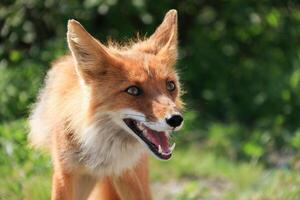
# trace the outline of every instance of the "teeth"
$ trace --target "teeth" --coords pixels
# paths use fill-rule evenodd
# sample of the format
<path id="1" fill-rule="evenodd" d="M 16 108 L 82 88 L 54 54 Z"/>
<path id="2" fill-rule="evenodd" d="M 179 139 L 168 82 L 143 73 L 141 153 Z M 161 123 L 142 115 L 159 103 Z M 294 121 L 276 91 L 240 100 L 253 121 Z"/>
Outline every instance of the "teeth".
<path id="1" fill-rule="evenodd" d="M 163 155 L 169 155 L 171 152 L 172 154 L 172 152 L 174 149 L 176 144 L 174 143 L 170 148 L 170 152 L 166 153 L 162 151 L 162 149 L 161 145 L 158 145 L 158 152 Z"/>
<path id="2" fill-rule="evenodd" d="M 140 130 L 141 129 L 144 127 L 140 124 L 142 123 L 138 123 L 137 126 Z"/>
<path id="3" fill-rule="evenodd" d="M 139 122 L 136 123 L 137 128 L 141 130 L 144 134 L 145 137 L 150 140 L 149 135 L 148 137 L 146 126 Z M 173 145 L 169 148 L 169 152 L 168 153 L 164 152 L 163 151 L 161 145 L 158 145 L 158 153 L 159 153 L 163 155 L 169 155 L 174 149 L 176 145 L 174 142 Z M 169 131 L 165 131 L 166 136 L 168 137 L 170 136 L 170 132 Z"/>
<path id="4" fill-rule="evenodd" d="M 174 149 L 176 145 L 176 143 L 172 143 L 174 144 L 170 147 L 170 148 L 171 153 Z"/>
<path id="5" fill-rule="evenodd" d="M 169 155 L 170 153 L 171 152 L 167 153 L 163 152 L 160 154 L 165 155 Z"/>
<path id="6" fill-rule="evenodd" d="M 137 126 L 141 131 L 144 131 L 145 129 L 145 127 L 140 123 L 138 123 Z"/>
<path id="7" fill-rule="evenodd" d="M 158 145 L 158 152 L 162 154 L 163 153 L 162 150 L 161 145 Z"/>

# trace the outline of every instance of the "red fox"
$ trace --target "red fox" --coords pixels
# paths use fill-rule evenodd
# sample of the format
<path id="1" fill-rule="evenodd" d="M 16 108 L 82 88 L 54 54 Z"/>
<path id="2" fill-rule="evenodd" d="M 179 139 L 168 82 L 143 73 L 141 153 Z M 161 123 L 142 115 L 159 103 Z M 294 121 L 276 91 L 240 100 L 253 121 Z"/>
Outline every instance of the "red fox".
<path id="1" fill-rule="evenodd" d="M 111 199 L 134 200 L 145 200 L 152 199 L 148 179 L 148 173 L 147 152 L 151 152 L 155 157 L 164 160 L 169 160 L 176 143 L 170 145 L 169 139 L 171 132 L 179 130 L 183 123 L 182 111 L 183 107 L 179 78 L 174 67 L 177 59 L 177 10 L 170 10 L 166 15 L 162 23 L 150 37 L 141 39 L 121 45 L 111 42 L 105 46 L 88 33 L 78 21 L 68 20 L 67 40 L 70 54 L 60 58 L 52 64 L 52 68 L 48 71 L 44 87 L 41 91 L 29 119 L 30 127 L 29 141 L 33 146 L 44 147 L 51 153 L 54 167 L 51 200 Z"/>

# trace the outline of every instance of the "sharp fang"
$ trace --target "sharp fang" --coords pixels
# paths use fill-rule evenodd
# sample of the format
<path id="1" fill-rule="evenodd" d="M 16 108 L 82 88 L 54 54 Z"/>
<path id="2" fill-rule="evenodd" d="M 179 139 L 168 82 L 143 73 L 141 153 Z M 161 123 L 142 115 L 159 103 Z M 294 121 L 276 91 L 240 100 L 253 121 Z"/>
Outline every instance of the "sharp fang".
<path id="1" fill-rule="evenodd" d="M 163 153 L 162 150 L 161 145 L 158 145 L 158 151 L 159 153 Z"/>
<path id="2" fill-rule="evenodd" d="M 144 129 L 143 125 L 140 123 L 138 123 L 137 126 L 139 129 L 143 131 Z"/>
<path id="3" fill-rule="evenodd" d="M 174 149 L 176 145 L 176 143 L 172 143 L 174 144 L 170 147 L 170 148 L 171 153 Z"/>

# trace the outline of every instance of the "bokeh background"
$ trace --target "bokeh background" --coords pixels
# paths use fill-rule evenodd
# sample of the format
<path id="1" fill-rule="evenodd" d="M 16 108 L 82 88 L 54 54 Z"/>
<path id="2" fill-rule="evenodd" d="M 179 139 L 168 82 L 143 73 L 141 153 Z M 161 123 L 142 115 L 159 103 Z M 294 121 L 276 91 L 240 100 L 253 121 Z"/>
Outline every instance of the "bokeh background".
<path id="1" fill-rule="evenodd" d="M 81 22 L 87 29 L 103 42 L 109 37 L 122 41 L 131 38 L 138 32 L 142 35 L 150 35 L 168 10 L 174 8 L 178 10 L 179 21 L 180 58 L 177 67 L 181 74 L 182 81 L 187 92 L 184 97 L 187 104 L 185 128 L 174 136 L 177 146 L 172 160 L 167 162 L 151 160 L 151 178 L 155 199 L 231 199 L 250 199 L 273 200 L 300 199 L 300 34 L 300 2 L 296 0 L 185 0 L 164 0 L 160 1 L 148 0 L 68 0 L 1 0 L 0 5 L 0 194 L 0 199 L 32 199 L 42 200 L 50 198 L 51 176 L 51 162 L 48 155 L 29 148 L 26 141 L 28 112 L 35 99 L 51 61 L 67 52 L 66 35 L 67 19 L 74 18 Z"/>

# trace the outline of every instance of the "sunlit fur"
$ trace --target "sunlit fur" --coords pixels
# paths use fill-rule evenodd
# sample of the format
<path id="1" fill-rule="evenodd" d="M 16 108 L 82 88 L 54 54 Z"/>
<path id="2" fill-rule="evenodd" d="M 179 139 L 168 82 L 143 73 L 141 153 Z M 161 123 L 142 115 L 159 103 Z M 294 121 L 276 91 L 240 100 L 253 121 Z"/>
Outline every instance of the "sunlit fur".
<path id="1" fill-rule="evenodd" d="M 165 127 L 165 117 L 171 114 L 180 112 L 182 108 L 180 84 L 174 68 L 177 57 L 177 13 L 174 9 L 166 14 L 163 22 L 149 38 L 123 45 L 110 44 L 105 46 L 93 37 L 75 20 L 69 20 L 68 25 L 68 31 L 67 36 L 70 54 L 62 57 L 53 63 L 51 68 L 47 74 L 44 87 L 41 91 L 30 117 L 30 129 L 29 140 L 33 146 L 41 147 L 49 150 L 52 156 L 54 167 L 52 190 L 52 199 L 112 199 L 151 199 L 148 181 L 147 148 L 122 126 L 121 121 L 123 116 L 135 112 L 143 114 L 143 120 L 152 122 L 152 128 L 157 129 Z M 124 90 L 132 85 L 137 85 L 143 89 L 144 93 L 138 97 L 129 95 Z M 175 91 L 171 92 L 166 89 L 167 80 L 173 80 L 177 86 Z"/>

